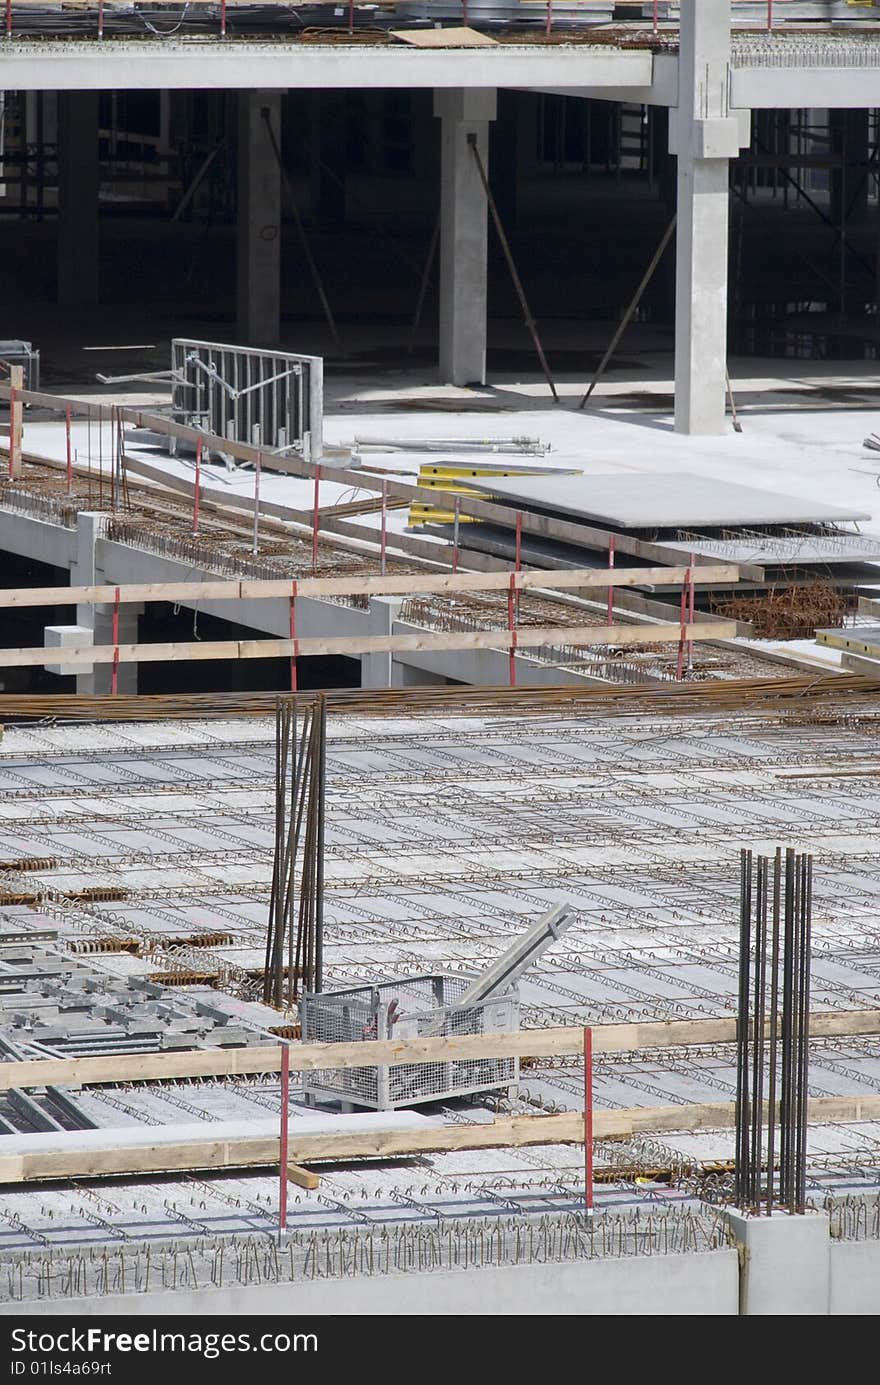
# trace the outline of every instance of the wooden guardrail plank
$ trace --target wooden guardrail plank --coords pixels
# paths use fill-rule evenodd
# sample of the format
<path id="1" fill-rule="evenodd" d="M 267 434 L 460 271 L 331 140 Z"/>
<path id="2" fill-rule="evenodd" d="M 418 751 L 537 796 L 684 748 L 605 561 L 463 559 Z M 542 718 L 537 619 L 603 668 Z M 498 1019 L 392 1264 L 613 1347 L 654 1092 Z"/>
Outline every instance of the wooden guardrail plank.
<path id="1" fill-rule="evenodd" d="M 347 596 L 450 594 L 496 590 L 502 591 L 539 589 L 549 591 L 566 589 L 679 585 L 686 580 L 689 569 L 684 567 L 662 568 L 625 568 L 441 574 L 416 574 L 296 579 L 296 596 L 316 598 Z M 293 579 L 237 579 L 182 582 L 133 583 L 118 586 L 119 599 L 122 604 L 152 601 L 290 599 L 293 588 Z M 0 589 L 0 609 L 85 604 L 111 604 L 116 600 L 116 584 Z M 738 580 L 738 568 L 727 563 L 699 569 L 700 584 Z"/>
<path id="2" fill-rule="evenodd" d="M 576 1111 L 547 1116 L 522 1116 L 464 1125 L 426 1125 L 422 1128 L 377 1130 L 363 1129 L 289 1135 L 288 1158 L 297 1164 L 466 1150 L 521 1147 L 583 1142 L 583 1114 Z M 280 1155 L 280 1137 L 243 1137 L 187 1140 L 178 1143 L 113 1146 L 109 1130 L 107 1146 L 0 1155 L 0 1185 L 55 1179 L 277 1165 Z M 625 1139 L 637 1133 L 731 1129 L 735 1123 L 735 1103 L 726 1102 L 593 1112 L 593 1130 L 595 1139 Z M 811 1098 L 807 1112 L 810 1123 L 874 1120 L 880 1117 L 880 1094 Z"/>
<path id="3" fill-rule="evenodd" d="M 55 664 L 91 666 L 98 664 L 284 658 L 335 654 L 353 656 L 366 653 L 451 651 L 467 649 L 508 649 L 512 641 L 511 632 L 501 629 L 477 631 L 432 632 L 428 630 L 414 634 L 311 637 L 298 640 L 264 639 L 232 641 L 193 641 L 106 645 L 45 646 L 0 650 L 0 667 L 22 667 Z M 688 640 L 693 642 L 733 637 L 736 631 L 735 622 L 697 622 L 687 625 L 518 627 L 515 633 L 517 650 L 551 646 L 602 647 L 635 647 Z"/>
<path id="4" fill-rule="evenodd" d="M 107 1084 L 277 1072 L 281 1064 L 281 1046 L 267 1045 L 258 1047 L 193 1050 L 99 1057 L 18 1060 L 0 1063 L 0 1091 L 38 1086 Z M 371 1041 L 367 1049 L 364 1043 L 294 1043 L 290 1045 L 290 1071 L 301 1072 L 328 1069 L 344 1070 L 363 1066 L 458 1060 L 477 1058 L 571 1056 L 582 1052 L 583 1031 L 582 1027 L 554 1027 L 502 1033 Z M 594 1054 L 734 1042 L 736 1022 L 731 1016 L 709 1019 L 600 1025 L 592 1027 Z M 810 1017 L 810 1038 L 880 1034 L 880 1009 L 859 1011 L 819 1013 Z"/>

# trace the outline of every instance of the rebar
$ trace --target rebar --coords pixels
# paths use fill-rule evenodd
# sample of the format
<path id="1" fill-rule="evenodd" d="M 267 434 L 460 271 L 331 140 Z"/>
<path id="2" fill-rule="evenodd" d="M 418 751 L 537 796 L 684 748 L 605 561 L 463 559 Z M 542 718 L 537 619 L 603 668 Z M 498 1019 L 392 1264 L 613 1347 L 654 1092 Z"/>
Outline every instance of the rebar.
<path id="1" fill-rule="evenodd" d="M 300 730 L 299 701 L 296 697 L 277 698 L 275 756 L 275 841 L 263 989 L 264 1002 L 280 1008 L 294 1005 L 302 988 L 314 993 L 322 989 L 323 955 L 323 881 L 326 738 L 326 698 L 321 694 L 303 706 Z M 298 920 L 295 933 L 293 927 L 294 911 Z"/>
<path id="2" fill-rule="evenodd" d="M 621 1257 L 715 1251 L 726 1248 L 730 1237 L 720 1214 L 712 1209 L 652 1207 L 602 1212 L 589 1219 L 580 1211 L 487 1217 L 468 1216 L 429 1224 L 409 1222 L 234 1237 L 190 1236 L 163 1243 L 128 1242 L 79 1250 L 44 1245 L 0 1256 L 0 1302 L 47 1301 L 128 1293 L 136 1296 L 161 1287 L 170 1290 L 373 1277 L 410 1271 L 445 1272 L 503 1265 L 548 1264 Z"/>
<path id="3" fill-rule="evenodd" d="M 736 1158 L 734 1195 L 739 1207 L 759 1214 L 784 1205 L 791 1214 L 805 1211 L 809 1058 L 809 997 L 811 957 L 812 858 L 789 847 L 783 856 L 778 848 L 773 859 L 741 851 L 739 981 L 737 1031 Z M 778 1075 L 780 1095 L 778 1114 L 780 1141 L 778 1179 L 775 1164 Z M 766 1164 L 762 1153 L 765 1105 L 767 1114 Z M 782 971 L 782 1013 L 778 1013 L 780 962 Z M 768 1011 L 768 920 L 771 916 Z M 769 1073 L 769 1088 L 765 1104 L 765 1067 Z M 772 878 L 772 916 L 767 903 Z M 780 957 L 780 924 L 782 928 L 782 952 Z"/>

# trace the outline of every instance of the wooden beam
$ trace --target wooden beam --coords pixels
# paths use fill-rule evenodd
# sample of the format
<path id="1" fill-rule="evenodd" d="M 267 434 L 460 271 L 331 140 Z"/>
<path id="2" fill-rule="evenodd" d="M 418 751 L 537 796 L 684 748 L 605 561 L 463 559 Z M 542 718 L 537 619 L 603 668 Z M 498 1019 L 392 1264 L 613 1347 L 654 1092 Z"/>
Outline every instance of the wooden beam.
<path id="1" fill-rule="evenodd" d="M 320 1178 L 317 1174 L 294 1163 L 288 1162 L 287 1173 L 288 1180 L 298 1186 L 310 1191 L 315 1190 L 320 1186 Z"/>
<path id="2" fill-rule="evenodd" d="M 53 1085 L 96 1085 L 279 1072 L 281 1064 L 280 1045 L 226 1049 L 201 1049 L 103 1057 L 16 1060 L 0 1063 L 0 1090 Z M 460 1060 L 476 1058 L 572 1056 L 583 1051 L 583 1027 L 550 1027 L 503 1033 L 372 1041 L 367 1052 L 363 1043 L 294 1043 L 289 1046 L 291 1072 L 363 1067 L 367 1059 L 371 1065 Z M 736 1022 L 732 1016 L 706 1019 L 598 1025 L 593 1028 L 593 1050 L 596 1054 L 735 1042 Z M 810 1038 L 880 1034 L 880 1009 L 812 1014 L 810 1021 Z"/>
<path id="3" fill-rule="evenodd" d="M 315 637 L 298 640 L 278 639 L 227 641 L 200 641 L 114 645 L 45 646 L 0 650 L 0 667 L 44 666 L 51 664 L 90 666 L 100 664 L 284 658 L 332 655 L 355 656 L 367 653 L 452 651 L 466 649 L 508 649 L 511 643 L 510 633 L 502 628 L 487 631 L 421 632 L 415 634 Z M 550 647 L 637 647 L 676 642 L 682 637 L 693 642 L 733 637 L 735 623 L 714 624 L 698 622 L 687 625 L 672 624 L 647 626 L 519 627 L 516 631 L 516 648 L 523 649 Z"/>
<path id="4" fill-rule="evenodd" d="M 415 574 L 296 579 L 296 595 L 313 599 L 346 596 L 453 594 L 475 591 L 509 591 L 512 582 L 515 590 L 606 589 L 610 587 L 651 587 L 656 584 L 675 585 L 685 582 L 689 568 L 628 568 L 560 570 L 533 570 L 479 573 Z M 119 599 L 123 604 L 155 601 L 288 599 L 292 593 L 293 579 L 237 579 L 182 582 L 131 583 L 119 586 Z M 15 608 L 88 604 L 113 604 L 117 589 L 116 584 L 0 589 L 0 608 Z M 700 569 L 700 584 L 738 580 L 738 569 L 733 565 L 721 564 Z"/>
<path id="5" fill-rule="evenodd" d="M 21 478 L 22 462 L 22 440 L 23 406 L 21 399 L 24 380 L 24 367 L 20 366 L 10 366 L 10 387 L 15 390 L 14 401 L 10 391 L 9 439 L 8 454 L 9 458 L 8 469 L 8 477 L 17 479 Z"/>
<path id="6" fill-rule="evenodd" d="M 105 1146 L 0 1155 L 0 1184 L 19 1184 L 48 1179 L 65 1179 L 122 1174 L 144 1174 L 278 1165 L 281 1144 L 277 1137 L 240 1137 L 190 1140 L 167 1144 L 149 1143 L 150 1129 L 145 1128 L 143 1146 L 114 1146 L 110 1130 Z M 459 1150 L 513 1148 L 564 1143 L 581 1144 L 584 1132 L 583 1113 L 576 1111 L 547 1116 L 522 1116 L 466 1125 L 436 1125 L 426 1122 L 424 1128 L 290 1133 L 289 1154 L 297 1163 L 392 1157 Z M 731 1129 L 735 1123 L 734 1102 L 594 1111 L 593 1128 L 596 1139 L 625 1139 L 641 1133 Z M 880 1117 L 880 1094 L 810 1098 L 807 1119 L 812 1123 L 874 1120 Z"/>

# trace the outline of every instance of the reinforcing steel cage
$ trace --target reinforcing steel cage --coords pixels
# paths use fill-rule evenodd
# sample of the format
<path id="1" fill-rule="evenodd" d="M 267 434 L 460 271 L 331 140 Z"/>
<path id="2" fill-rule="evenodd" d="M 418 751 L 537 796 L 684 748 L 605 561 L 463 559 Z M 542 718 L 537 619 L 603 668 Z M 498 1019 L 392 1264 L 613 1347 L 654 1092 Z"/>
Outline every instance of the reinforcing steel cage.
<path id="1" fill-rule="evenodd" d="M 318 461 L 322 454 L 323 360 L 319 357 L 250 349 L 237 346 L 178 338 L 172 341 L 172 407 L 175 420 L 234 441 L 266 447 L 267 451 L 286 451 L 298 454 L 308 461 Z"/>
<path id="2" fill-rule="evenodd" d="M 515 988 L 480 1004 L 458 1008 L 456 1002 L 470 987 L 473 977 L 436 974 L 333 992 L 303 995 L 301 1005 L 302 1038 L 306 1042 L 364 1042 L 367 1063 L 369 1041 L 381 1039 L 452 1036 L 515 1031 L 519 1029 L 519 996 Z M 340 1101 L 346 1105 L 385 1110 L 480 1092 L 515 1087 L 519 1076 L 518 1058 L 470 1059 L 427 1063 L 369 1066 L 347 1070 L 317 1070 L 303 1074 L 307 1101 Z"/>

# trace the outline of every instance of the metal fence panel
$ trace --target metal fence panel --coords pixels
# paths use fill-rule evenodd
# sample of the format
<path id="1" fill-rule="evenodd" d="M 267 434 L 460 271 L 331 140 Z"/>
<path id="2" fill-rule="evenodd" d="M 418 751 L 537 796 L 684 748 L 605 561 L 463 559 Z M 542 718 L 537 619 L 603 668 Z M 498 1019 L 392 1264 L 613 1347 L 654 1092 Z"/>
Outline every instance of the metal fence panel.
<path id="1" fill-rule="evenodd" d="M 173 414 L 175 420 L 239 442 L 264 445 L 268 451 L 285 450 L 315 462 L 322 456 L 323 382 L 323 358 L 179 338 L 172 340 Z"/>

